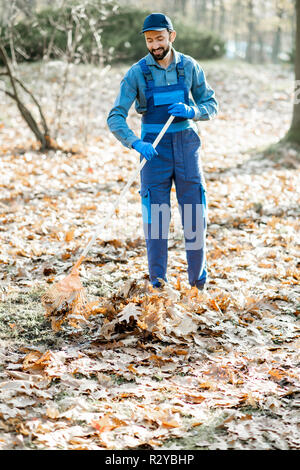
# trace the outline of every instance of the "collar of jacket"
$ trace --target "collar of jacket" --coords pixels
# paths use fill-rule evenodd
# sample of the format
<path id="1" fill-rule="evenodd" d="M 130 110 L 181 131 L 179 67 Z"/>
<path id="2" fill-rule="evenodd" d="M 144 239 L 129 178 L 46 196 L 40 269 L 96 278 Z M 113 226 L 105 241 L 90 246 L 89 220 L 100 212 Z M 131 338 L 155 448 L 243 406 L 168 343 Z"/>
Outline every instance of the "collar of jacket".
<path id="1" fill-rule="evenodd" d="M 150 53 L 149 52 L 145 58 L 147 66 L 155 66 L 160 68 L 161 66 L 158 64 Z M 174 66 L 176 64 L 180 62 L 181 58 L 180 59 L 180 55 L 172 46 L 173 55 L 173 59 L 170 65 Z"/>

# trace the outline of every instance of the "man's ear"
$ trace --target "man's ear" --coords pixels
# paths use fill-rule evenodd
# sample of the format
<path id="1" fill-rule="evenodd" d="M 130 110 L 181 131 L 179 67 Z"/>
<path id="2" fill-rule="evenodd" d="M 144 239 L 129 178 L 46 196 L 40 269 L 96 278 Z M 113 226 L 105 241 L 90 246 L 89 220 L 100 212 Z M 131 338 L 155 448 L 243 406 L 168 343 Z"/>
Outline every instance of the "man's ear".
<path id="1" fill-rule="evenodd" d="M 175 31 L 171 31 L 170 34 L 170 42 L 174 43 L 173 42 L 175 41 L 176 35 L 176 31 L 174 30 Z"/>

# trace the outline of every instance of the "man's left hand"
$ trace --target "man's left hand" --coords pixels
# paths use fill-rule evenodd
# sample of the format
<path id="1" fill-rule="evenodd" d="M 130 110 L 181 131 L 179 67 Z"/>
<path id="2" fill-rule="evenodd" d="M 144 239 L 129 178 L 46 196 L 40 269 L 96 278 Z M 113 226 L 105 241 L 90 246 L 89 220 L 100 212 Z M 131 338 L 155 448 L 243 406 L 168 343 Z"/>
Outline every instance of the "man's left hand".
<path id="1" fill-rule="evenodd" d="M 187 105 L 183 103 L 176 103 L 169 106 L 168 109 L 169 114 L 174 115 L 172 116 L 180 117 L 188 119 L 192 119 L 195 115 L 195 111 L 192 107 Z"/>

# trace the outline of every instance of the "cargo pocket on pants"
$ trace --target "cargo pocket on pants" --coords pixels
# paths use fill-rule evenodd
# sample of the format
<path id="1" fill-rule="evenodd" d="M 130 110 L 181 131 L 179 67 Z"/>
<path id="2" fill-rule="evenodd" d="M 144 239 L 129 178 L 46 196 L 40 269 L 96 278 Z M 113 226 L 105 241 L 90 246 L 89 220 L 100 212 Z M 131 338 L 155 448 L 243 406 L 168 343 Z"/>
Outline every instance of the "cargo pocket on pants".
<path id="1" fill-rule="evenodd" d="M 145 189 L 140 191 L 142 207 L 142 215 L 143 223 L 150 224 L 151 224 L 151 204 L 150 191 L 149 189 Z"/>
<path id="2" fill-rule="evenodd" d="M 207 207 L 207 203 L 206 188 L 202 185 L 204 184 L 200 184 L 201 203 L 202 205 L 203 212 L 203 216 L 205 220 L 206 223 L 207 221 L 208 211 Z"/>
<path id="3" fill-rule="evenodd" d="M 183 135 L 182 144 L 182 149 L 183 157 L 185 172 L 185 180 L 193 182 L 201 182 L 202 178 L 201 174 L 202 172 L 200 161 L 200 153 L 201 141 L 197 133 L 192 129 L 187 129 Z"/>

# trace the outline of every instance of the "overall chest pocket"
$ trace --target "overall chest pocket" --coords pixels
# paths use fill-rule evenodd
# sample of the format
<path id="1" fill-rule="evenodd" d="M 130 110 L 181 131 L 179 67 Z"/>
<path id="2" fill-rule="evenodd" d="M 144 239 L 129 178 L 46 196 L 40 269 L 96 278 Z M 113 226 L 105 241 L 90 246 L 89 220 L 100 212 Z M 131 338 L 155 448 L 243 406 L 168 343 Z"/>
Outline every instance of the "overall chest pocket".
<path id="1" fill-rule="evenodd" d="M 168 105 L 185 101 L 185 97 L 184 90 L 182 89 L 172 90 L 168 90 L 166 89 L 165 91 L 155 92 L 154 90 L 153 96 L 154 104 L 155 106 L 159 106 Z"/>
<path id="2" fill-rule="evenodd" d="M 147 187 L 146 189 L 141 189 L 140 193 L 141 197 L 142 211 L 142 219 L 144 224 L 151 224 L 151 204 L 150 191 Z"/>

